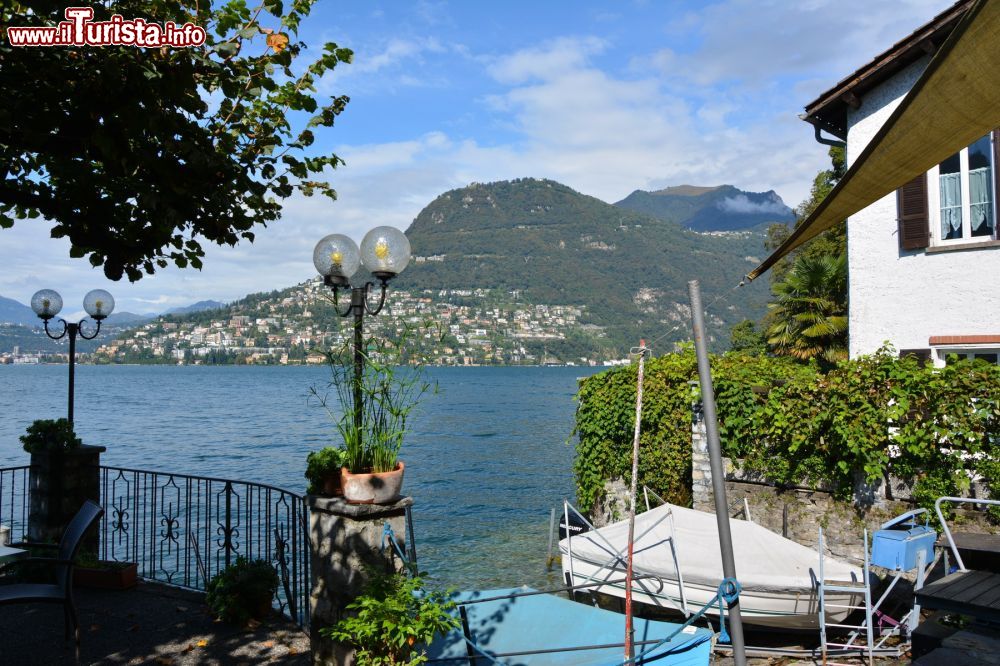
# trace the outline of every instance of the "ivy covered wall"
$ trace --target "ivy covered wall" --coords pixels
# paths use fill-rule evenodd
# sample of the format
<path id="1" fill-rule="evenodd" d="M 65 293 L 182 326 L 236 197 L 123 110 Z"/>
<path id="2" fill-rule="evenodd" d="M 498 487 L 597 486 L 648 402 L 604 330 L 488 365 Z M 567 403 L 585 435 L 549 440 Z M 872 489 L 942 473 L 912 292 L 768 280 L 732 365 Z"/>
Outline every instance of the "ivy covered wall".
<path id="1" fill-rule="evenodd" d="M 914 499 L 928 507 L 937 496 L 967 491 L 972 477 L 980 477 L 993 494 L 1000 481 L 1000 367 L 979 361 L 957 361 L 944 368 L 925 367 L 913 358 L 898 359 L 890 348 L 872 355 L 843 362 L 828 372 L 784 358 L 730 354 L 713 357 L 712 364 L 724 456 L 743 460 L 744 471 L 756 471 L 778 485 L 830 486 L 841 499 L 849 499 L 857 480 L 875 483 L 889 476 L 912 483 Z M 691 504 L 691 382 L 698 379 L 693 349 L 652 359 L 646 363 L 639 481 L 675 504 Z M 574 467 L 579 505 L 589 512 L 602 497 L 605 481 L 629 477 L 635 408 L 637 369 L 634 365 L 605 372 L 581 381 L 575 434 L 579 437 Z"/>

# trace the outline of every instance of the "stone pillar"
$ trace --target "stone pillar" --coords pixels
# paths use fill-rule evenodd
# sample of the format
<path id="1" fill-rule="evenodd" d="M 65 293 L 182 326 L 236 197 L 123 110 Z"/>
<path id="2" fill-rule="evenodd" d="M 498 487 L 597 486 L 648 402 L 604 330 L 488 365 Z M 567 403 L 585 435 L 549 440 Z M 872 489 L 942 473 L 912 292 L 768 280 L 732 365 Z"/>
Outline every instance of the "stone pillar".
<path id="1" fill-rule="evenodd" d="M 692 425 L 691 429 L 692 455 L 692 505 L 694 509 L 714 513 L 714 504 L 712 488 L 712 476 L 708 444 L 707 433 L 700 400 L 695 398 L 692 404 Z"/>
<path id="2" fill-rule="evenodd" d="M 58 542 L 65 528 L 87 499 L 100 503 L 100 454 L 106 451 L 106 447 L 82 445 L 78 449 L 31 454 L 31 459 L 28 484 L 29 494 L 28 540 L 39 542 Z M 98 534 L 95 528 L 84 538 L 83 549 L 96 552 L 98 547 Z"/>
<path id="3" fill-rule="evenodd" d="M 386 523 L 390 527 L 401 550 L 404 546 L 406 530 L 405 509 L 412 505 L 412 498 L 404 497 L 392 505 L 350 504 L 340 497 L 309 496 L 307 500 L 310 510 L 311 619 L 310 627 L 312 660 L 313 666 L 344 665 L 353 664 L 353 651 L 319 634 L 320 629 L 333 625 L 343 617 L 347 605 L 359 595 L 366 581 L 366 566 L 399 572 L 405 570 L 405 564 L 391 544 L 383 544 Z"/>

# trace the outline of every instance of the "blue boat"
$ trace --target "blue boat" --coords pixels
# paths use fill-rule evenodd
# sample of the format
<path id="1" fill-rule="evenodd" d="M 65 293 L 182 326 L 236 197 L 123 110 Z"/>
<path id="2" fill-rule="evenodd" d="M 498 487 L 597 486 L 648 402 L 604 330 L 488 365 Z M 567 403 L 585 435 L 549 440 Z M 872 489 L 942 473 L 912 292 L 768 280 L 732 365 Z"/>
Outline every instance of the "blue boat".
<path id="1" fill-rule="evenodd" d="M 539 666 L 562 665 L 587 666 L 616 666 L 624 662 L 624 615 L 533 590 L 527 587 L 456 593 L 453 598 L 460 606 L 454 612 L 456 617 L 463 616 L 463 627 L 437 639 L 428 649 L 429 663 L 485 666 L 498 663 L 507 666 Z M 705 666 L 709 663 L 714 633 L 705 628 L 634 618 L 635 664 Z"/>

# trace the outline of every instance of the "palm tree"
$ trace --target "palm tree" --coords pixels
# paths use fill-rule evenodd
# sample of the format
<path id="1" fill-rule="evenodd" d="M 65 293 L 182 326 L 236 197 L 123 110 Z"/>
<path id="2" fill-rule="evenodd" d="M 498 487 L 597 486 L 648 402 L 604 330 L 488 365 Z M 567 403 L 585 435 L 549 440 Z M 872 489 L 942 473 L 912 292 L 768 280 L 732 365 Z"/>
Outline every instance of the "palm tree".
<path id="1" fill-rule="evenodd" d="M 803 360 L 816 359 L 825 365 L 831 365 L 847 357 L 847 268 L 846 253 L 837 255 L 799 256 L 783 280 L 772 285 L 776 300 L 768 305 L 768 342 L 776 354 L 790 355 Z"/>

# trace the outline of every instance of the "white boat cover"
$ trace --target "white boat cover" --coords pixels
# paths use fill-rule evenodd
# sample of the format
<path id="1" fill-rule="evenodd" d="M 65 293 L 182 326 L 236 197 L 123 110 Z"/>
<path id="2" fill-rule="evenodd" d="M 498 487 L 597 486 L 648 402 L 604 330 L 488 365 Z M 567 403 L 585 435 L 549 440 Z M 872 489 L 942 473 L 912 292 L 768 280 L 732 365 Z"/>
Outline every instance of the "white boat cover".
<path id="1" fill-rule="evenodd" d="M 634 572 L 671 580 L 678 580 L 669 541 L 672 533 L 669 512 L 673 511 L 673 529 L 677 559 L 685 585 L 717 586 L 724 578 L 716 518 L 713 514 L 667 504 L 637 515 L 635 521 Z M 744 590 L 781 593 L 811 590 L 818 575 L 818 553 L 754 523 L 741 520 L 730 520 L 736 576 Z M 628 525 L 627 519 L 571 538 L 572 556 L 600 565 L 610 571 L 622 572 L 627 551 Z M 862 581 L 861 569 L 828 557 L 824 561 L 824 576 L 827 580 Z M 569 538 L 559 542 L 561 551 L 566 558 Z M 620 561 L 611 561 L 616 552 L 620 554 Z"/>

